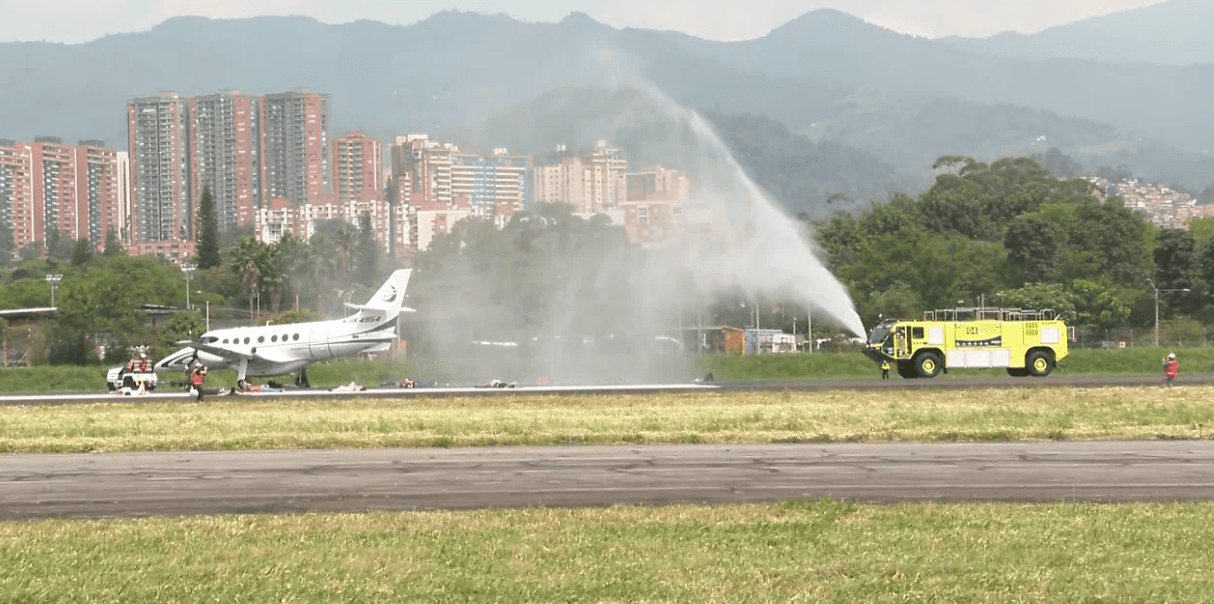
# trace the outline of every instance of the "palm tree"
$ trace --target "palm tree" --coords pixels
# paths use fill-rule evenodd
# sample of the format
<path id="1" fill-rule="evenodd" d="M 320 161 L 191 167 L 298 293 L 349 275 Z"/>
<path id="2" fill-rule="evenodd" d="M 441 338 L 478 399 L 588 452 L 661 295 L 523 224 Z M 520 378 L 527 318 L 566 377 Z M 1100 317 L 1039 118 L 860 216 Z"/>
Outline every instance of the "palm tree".
<path id="1" fill-rule="evenodd" d="M 340 267 L 341 273 L 348 275 L 350 273 L 353 254 L 358 244 L 358 231 L 352 225 L 343 225 L 334 235 L 334 242 L 341 262 Z"/>
<path id="2" fill-rule="evenodd" d="M 254 300 L 255 296 L 259 291 L 260 271 L 254 258 L 249 258 L 245 263 L 241 270 L 241 277 L 242 287 L 248 296 L 250 309 L 250 317 L 254 318 L 253 323 L 256 324 L 254 305 Z"/>
<path id="3" fill-rule="evenodd" d="M 264 246 L 251 237 L 246 237 L 240 241 L 238 245 L 231 250 L 231 267 L 240 277 L 243 290 L 249 299 L 250 311 L 250 316 L 256 324 L 253 302 L 260 290 L 262 270 L 261 266 L 264 262 Z"/>

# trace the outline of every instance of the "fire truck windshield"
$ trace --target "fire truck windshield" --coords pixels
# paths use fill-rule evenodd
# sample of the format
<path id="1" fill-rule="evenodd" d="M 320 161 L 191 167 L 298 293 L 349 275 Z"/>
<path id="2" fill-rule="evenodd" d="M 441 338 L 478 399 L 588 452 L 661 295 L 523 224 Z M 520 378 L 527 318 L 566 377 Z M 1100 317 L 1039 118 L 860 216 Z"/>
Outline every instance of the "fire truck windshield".
<path id="1" fill-rule="evenodd" d="M 873 329 L 868 339 L 868 344 L 879 344 L 885 341 L 892 327 L 896 322 L 896 320 L 887 320 Z"/>

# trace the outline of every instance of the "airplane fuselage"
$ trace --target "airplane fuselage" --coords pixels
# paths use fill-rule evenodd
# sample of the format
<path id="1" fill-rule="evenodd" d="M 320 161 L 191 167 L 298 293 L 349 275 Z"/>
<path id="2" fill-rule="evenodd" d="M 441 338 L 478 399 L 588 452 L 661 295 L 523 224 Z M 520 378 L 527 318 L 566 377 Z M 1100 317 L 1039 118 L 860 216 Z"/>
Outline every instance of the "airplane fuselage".
<path id="1" fill-rule="evenodd" d="M 365 305 L 346 305 L 358 312 L 341 319 L 303 323 L 229 328 L 208 331 L 195 340 L 179 342 L 182 348 L 156 363 L 155 370 L 187 370 L 196 360 L 211 368 L 231 368 L 237 371 L 238 377 L 283 375 L 302 369 L 311 363 L 362 353 L 387 351 L 396 339 L 399 313 L 413 311 L 402 306 L 412 269 L 401 269 L 395 271 Z"/>
<path id="2" fill-rule="evenodd" d="M 396 333 L 396 317 L 386 321 L 387 311 L 364 311 L 343 319 L 305 323 L 221 329 L 206 332 L 197 340 L 201 343 L 223 348 L 249 357 L 246 370 L 248 376 L 272 376 L 292 373 L 311 363 L 368 352 L 386 351 Z M 195 359 L 211 368 L 237 368 L 239 361 L 192 347 L 181 349 L 157 363 L 157 369 L 169 370 L 173 369 L 186 370 Z"/>

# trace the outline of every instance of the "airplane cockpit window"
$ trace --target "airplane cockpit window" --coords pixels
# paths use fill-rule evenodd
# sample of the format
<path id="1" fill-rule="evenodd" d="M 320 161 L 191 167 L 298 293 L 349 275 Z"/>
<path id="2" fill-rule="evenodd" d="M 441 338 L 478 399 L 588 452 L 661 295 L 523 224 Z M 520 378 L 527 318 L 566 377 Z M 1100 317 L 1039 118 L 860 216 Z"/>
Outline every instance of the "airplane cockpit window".
<path id="1" fill-rule="evenodd" d="M 219 338 L 214 336 L 208 336 L 200 338 L 201 343 L 209 344 L 214 343 L 219 341 Z"/>

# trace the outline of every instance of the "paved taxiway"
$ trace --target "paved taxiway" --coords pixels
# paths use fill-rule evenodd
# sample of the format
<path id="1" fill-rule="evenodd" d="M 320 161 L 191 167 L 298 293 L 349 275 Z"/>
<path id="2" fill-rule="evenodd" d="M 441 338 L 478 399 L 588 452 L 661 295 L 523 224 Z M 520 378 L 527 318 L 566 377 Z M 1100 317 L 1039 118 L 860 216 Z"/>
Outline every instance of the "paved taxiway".
<path id="1" fill-rule="evenodd" d="M 666 384 L 521 386 L 513 388 L 463 387 L 393 388 L 371 388 L 356 392 L 335 392 L 325 389 L 293 389 L 280 392 L 247 393 L 239 396 L 268 399 L 289 398 L 335 398 L 339 399 L 382 398 L 449 397 L 600 394 L 636 394 L 711 391 L 807 391 L 909 389 L 965 390 L 991 388 L 1045 388 L 1068 387 L 1090 388 L 1152 386 L 1161 383 L 1159 376 L 1052 376 L 1044 378 L 1012 378 L 1005 376 L 956 378 L 944 376 L 935 379 L 775 380 L 736 382 L 695 382 Z M 54 393 L 0 395 L 0 406 L 92 404 L 110 402 L 142 402 L 187 401 L 191 398 L 179 389 L 161 388 L 154 392 L 136 396 L 124 396 L 113 393 L 78 394 Z M 1176 386 L 1214 385 L 1214 375 L 1188 375 L 1177 378 Z M 227 395 L 206 395 L 206 401 L 226 400 Z"/>
<path id="2" fill-rule="evenodd" d="M 733 503 L 779 500 L 813 500 L 823 497 L 875 502 L 918 501 L 1165 501 L 1214 499 L 1214 441 L 1151 441 L 988 444 L 878 444 L 684 445 L 422 449 L 0 455 L 0 518 L 93 517 L 235 513 L 433 509 L 532 506 L 593 506 L 611 504 Z"/>

